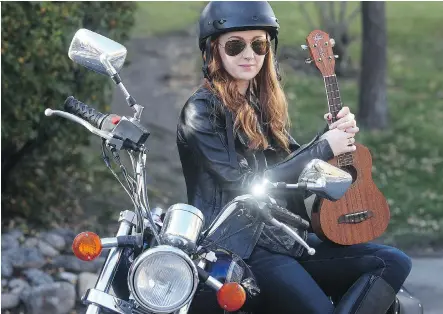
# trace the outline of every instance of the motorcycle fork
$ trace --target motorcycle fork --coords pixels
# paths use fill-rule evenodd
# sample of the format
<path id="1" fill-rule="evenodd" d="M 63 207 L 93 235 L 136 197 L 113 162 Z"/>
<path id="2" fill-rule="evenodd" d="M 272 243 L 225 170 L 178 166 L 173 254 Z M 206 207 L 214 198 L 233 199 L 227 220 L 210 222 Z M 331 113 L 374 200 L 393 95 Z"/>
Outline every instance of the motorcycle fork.
<path id="1" fill-rule="evenodd" d="M 94 289 L 108 294 L 118 266 L 120 262 L 121 257 L 123 250 L 123 248 L 112 247 L 102 267 L 99 277 L 97 281 Z M 136 216 L 134 212 L 127 210 L 120 212 L 119 220 L 120 224 L 116 236 L 130 235 L 132 227 L 136 225 Z M 86 314 L 99 314 L 101 307 L 93 303 L 90 303 L 94 300 L 89 300 L 89 289 L 82 298 L 83 302 L 89 303 L 88 308 Z"/>

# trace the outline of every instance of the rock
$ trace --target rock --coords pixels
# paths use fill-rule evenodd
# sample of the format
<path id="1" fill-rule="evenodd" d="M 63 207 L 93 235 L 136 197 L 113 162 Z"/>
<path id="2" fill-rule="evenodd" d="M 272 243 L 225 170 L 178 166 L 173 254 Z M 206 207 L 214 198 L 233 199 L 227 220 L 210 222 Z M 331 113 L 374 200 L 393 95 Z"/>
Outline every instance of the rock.
<path id="1" fill-rule="evenodd" d="M 2 288 L 6 287 L 8 284 L 8 280 L 6 279 L 1 279 Z"/>
<path id="2" fill-rule="evenodd" d="M 43 255 L 45 256 L 52 257 L 59 255 L 59 252 L 53 247 L 44 241 L 43 240 L 39 240 L 38 243 L 38 247 Z"/>
<path id="3" fill-rule="evenodd" d="M 19 239 L 22 237 L 23 237 L 23 232 L 21 230 L 17 229 L 13 229 L 9 231 L 8 230 L 7 234 L 13 237 L 18 240 Z"/>
<path id="4" fill-rule="evenodd" d="M 38 286 L 46 284 L 53 283 L 54 281 L 51 276 L 44 272 L 38 269 L 29 269 L 24 271 L 23 272 L 23 273 L 29 281 L 30 282 L 32 286 Z"/>
<path id="5" fill-rule="evenodd" d="M 6 251 L 11 249 L 15 249 L 19 247 L 20 245 L 18 239 L 13 236 L 9 234 L 3 234 L 1 237 L 1 249 L 2 251 Z"/>
<path id="6" fill-rule="evenodd" d="M 24 268 L 41 268 L 46 262 L 41 252 L 36 248 L 19 248 L 10 250 L 5 254 L 11 263 L 17 268 L 23 269 Z"/>
<path id="7" fill-rule="evenodd" d="M 78 277 L 78 281 L 77 292 L 79 297 L 81 297 L 86 293 L 87 289 L 92 288 L 94 287 L 96 283 L 99 276 L 97 274 L 93 273 L 83 272 Z"/>
<path id="8" fill-rule="evenodd" d="M 88 262 L 80 260 L 76 257 L 71 255 L 59 255 L 53 259 L 53 265 L 57 267 L 61 267 L 66 270 L 79 273 L 84 272 L 96 273 L 103 265 L 105 259 L 100 257 L 95 260 Z"/>
<path id="9" fill-rule="evenodd" d="M 65 244 L 65 250 L 71 250 L 71 246 L 73 241 L 77 234 L 71 230 L 69 229 L 62 228 L 59 228 L 52 230 L 51 233 L 59 235 L 64 238 Z"/>
<path id="10" fill-rule="evenodd" d="M 37 238 L 33 237 L 26 239 L 22 246 L 23 247 L 29 248 L 34 247 L 36 247 L 38 245 L 39 241 Z"/>
<path id="11" fill-rule="evenodd" d="M 2 293 L 1 296 L 1 308 L 2 310 L 6 309 L 10 309 L 14 308 L 19 305 L 20 299 L 20 298 L 18 294 L 8 293 Z"/>
<path id="12" fill-rule="evenodd" d="M 65 248 L 66 244 L 64 237 L 54 232 L 46 232 L 48 233 L 44 233 L 40 234 L 39 238 L 49 244 L 54 248 L 59 251 L 63 250 Z"/>
<path id="13" fill-rule="evenodd" d="M 11 293 L 19 295 L 23 290 L 29 288 L 30 286 L 28 282 L 22 279 L 17 278 L 10 280 L 9 285 L 8 285 L 11 291 Z"/>
<path id="14" fill-rule="evenodd" d="M 66 282 L 54 282 L 56 283 L 47 284 L 25 290 L 21 293 L 20 297 L 26 306 L 28 314 L 45 314 L 49 313 L 54 314 L 67 314 L 74 308 L 76 299 L 75 287 L 71 284 Z"/>
<path id="15" fill-rule="evenodd" d="M 58 278 L 64 281 L 70 282 L 71 284 L 76 285 L 78 280 L 78 275 L 73 273 L 67 272 L 61 272 L 58 274 Z"/>
<path id="16" fill-rule="evenodd" d="M 13 272 L 13 268 L 12 264 L 9 259 L 7 255 L 7 252 L 2 252 L 1 259 L 1 277 L 4 278 L 8 278 L 12 276 Z"/>

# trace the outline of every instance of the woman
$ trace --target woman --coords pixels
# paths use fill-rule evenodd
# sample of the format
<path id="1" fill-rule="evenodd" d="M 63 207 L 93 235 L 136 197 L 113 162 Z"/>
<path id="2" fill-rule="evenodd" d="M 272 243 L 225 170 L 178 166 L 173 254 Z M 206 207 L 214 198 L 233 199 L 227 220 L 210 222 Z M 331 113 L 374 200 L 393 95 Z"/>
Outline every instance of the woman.
<path id="1" fill-rule="evenodd" d="M 208 226 L 224 205 L 238 195 L 246 193 L 252 181 L 264 175 L 274 181 L 294 182 L 307 162 L 316 157 L 327 161 L 337 155 L 355 150 L 354 135 L 359 131 L 353 115 L 346 106 L 338 114 L 338 120 L 330 125 L 328 131 L 318 135 L 308 145 L 300 146 L 287 132 L 289 124 L 287 103 L 279 81 L 279 76 L 274 57 L 278 41 L 278 22 L 268 2 L 232 2 L 214 1 L 206 6 L 200 17 L 199 46 L 203 54 L 205 83 L 192 95 L 183 108 L 179 120 L 177 132 L 177 142 L 187 187 L 188 202 L 203 211 Z M 411 261 L 403 252 L 391 247 L 369 243 L 350 246 L 340 246 L 327 242 L 322 242 L 311 233 L 307 242 L 318 251 L 314 256 L 308 256 L 302 247 L 270 227 L 258 222 L 251 225 L 250 219 L 241 215 L 232 220 L 213 237 L 218 244 L 234 252 L 246 260 L 257 278 L 266 304 L 270 304 L 269 313 L 386 313 L 411 269 Z M 304 209 L 302 195 L 291 195 L 282 199 L 291 211 L 302 214 Z M 272 39 L 275 43 L 274 51 L 269 47 Z M 299 230 L 300 235 L 306 239 L 307 233 Z M 329 296 L 335 301 L 333 306 Z"/>

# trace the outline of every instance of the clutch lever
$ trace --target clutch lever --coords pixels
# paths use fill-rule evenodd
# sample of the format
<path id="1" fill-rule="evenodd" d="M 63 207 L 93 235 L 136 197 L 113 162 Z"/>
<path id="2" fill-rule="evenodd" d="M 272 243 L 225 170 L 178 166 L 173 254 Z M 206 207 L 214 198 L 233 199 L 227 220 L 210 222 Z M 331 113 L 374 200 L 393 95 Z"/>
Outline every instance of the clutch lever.
<path id="1" fill-rule="evenodd" d="M 316 251 L 307 244 L 304 239 L 299 236 L 297 232 L 296 232 L 287 225 L 283 223 L 278 220 L 272 215 L 270 206 L 276 206 L 276 203 L 274 199 L 268 196 L 267 195 L 268 201 L 258 201 L 256 206 L 255 206 L 262 217 L 266 222 L 274 226 L 283 231 L 292 237 L 296 241 L 305 248 L 306 248 L 309 255 L 314 255 Z M 304 223 L 299 224 L 304 227 Z M 300 216 L 301 221 L 306 222 L 301 218 Z"/>

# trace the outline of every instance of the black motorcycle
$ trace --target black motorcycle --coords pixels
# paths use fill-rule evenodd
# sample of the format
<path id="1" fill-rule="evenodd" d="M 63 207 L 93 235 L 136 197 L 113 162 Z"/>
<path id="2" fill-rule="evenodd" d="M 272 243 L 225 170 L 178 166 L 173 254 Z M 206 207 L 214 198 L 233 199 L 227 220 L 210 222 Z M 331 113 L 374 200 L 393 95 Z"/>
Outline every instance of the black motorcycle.
<path id="1" fill-rule="evenodd" d="M 245 215 L 253 221 L 259 219 L 284 231 L 305 247 L 309 254 L 316 254 L 314 250 L 295 232 L 295 228 L 306 229 L 310 226 L 308 222 L 280 207 L 268 192 L 277 189 L 298 189 L 307 190 L 330 200 L 336 200 L 342 197 L 353 181 L 349 174 L 323 161 L 316 159 L 307 164 L 297 183 L 289 184 L 282 182 L 273 183 L 265 180 L 255 185 L 249 194 L 238 196 L 226 205 L 208 228 L 204 229 L 204 216 L 198 208 L 187 204 L 178 203 L 171 206 L 165 211 L 159 208 L 150 208 L 147 193 L 146 167 L 147 161 L 147 139 L 151 133 L 139 122 L 143 109 L 127 91 L 118 73 L 123 66 L 126 55 L 126 47 L 99 34 L 81 28 L 75 35 L 69 49 L 69 57 L 75 62 L 101 74 L 111 77 L 125 95 L 128 105 L 136 111 L 132 118 L 113 114 L 103 114 L 69 96 L 64 105 L 65 111 L 46 109 L 46 116 L 56 115 L 80 124 L 102 138 L 102 156 L 106 165 L 130 197 L 134 209 L 122 211 L 119 218 L 120 223 L 116 236 L 112 238 L 100 238 L 92 232 L 81 232 L 72 243 L 73 251 L 79 259 L 90 261 L 98 257 L 104 248 L 110 249 L 94 288 L 88 290 L 81 300 L 88 306 L 86 314 L 113 313 L 129 314 L 134 313 L 153 313 L 196 314 L 236 312 L 245 314 L 260 313 L 260 289 L 248 265 L 235 254 L 218 247 L 216 243 L 207 239 L 235 215 Z M 423 313 L 420 303 L 402 287 L 390 313 L 415 314 Z M 120 160 L 119 152 L 126 152 L 130 157 L 132 168 L 130 173 Z M 121 178 L 112 168 L 109 153 L 121 170 Z M 110 294 L 111 285 L 116 295 Z"/>

